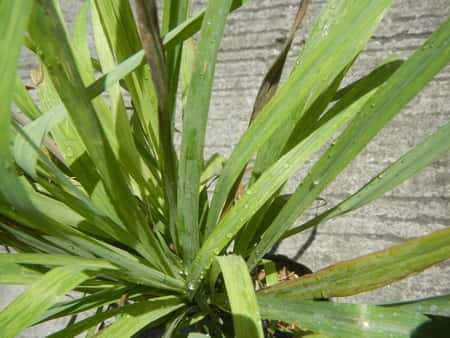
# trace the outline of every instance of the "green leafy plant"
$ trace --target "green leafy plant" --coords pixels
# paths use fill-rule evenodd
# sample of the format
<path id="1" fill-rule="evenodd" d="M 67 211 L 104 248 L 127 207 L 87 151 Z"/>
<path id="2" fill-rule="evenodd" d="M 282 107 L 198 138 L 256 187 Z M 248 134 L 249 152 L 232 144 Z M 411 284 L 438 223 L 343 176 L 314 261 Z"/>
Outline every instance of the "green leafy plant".
<path id="1" fill-rule="evenodd" d="M 296 19 L 279 56 L 262 82 L 248 128 L 228 158 L 216 155 L 205 161 L 203 153 L 215 64 L 228 14 L 250 0 L 209 0 L 205 10 L 190 17 L 190 0 L 164 1 L 160 26 L 155 1 L 135 0 L 131 4 L 126 0 L 86 0 L 69 34 L 57 0 L 0 1 L 0 74 L 0 243 L 14 250 L 0 255 L 0 283 L 30 286 L 0 313 L 1 337 L 13 337 L 29 326 L 70 315 L 69 325 L 50 337 L 70 337 L 85 333 L 90 337 L 130 337 L 149 327 L 165 329 L 165 337 L 259 337 L 276 335 L 282 331 L 293 336 L 328 337 L 431 337 L 449 327 L 450 295 L 395 304 L 366 305 L 335 303 L 332 298 L 352 295 L 382 287 L 450 258 L 450 229 L 444 229 L 376 253 L 340 263 L 314 273 L 267 253 L 281 240 L 367 204 L 407 179 L 450 150 L 450 123 L 443 126 L 342 202 L 298 227 L 294 223 L 384 126 L 450 61 L 450 20 L 445 21 L 408 60 L 391 57 L 363 78 L 343 88 L 340 83 L 392 2 L 388 0 L 331 0 L 326 3 L 286 81 L 278 88 L 288 50 L 306 12 L 307 1 L 301 1 Z M 34 88 L 26 87 L 16 72 L 21 45 L 37 55 L 41 65 L 33 74 Z M 319 150 L 324 151 L 292 194 L 282 194 L 287 180 Z M 183 111 L 180 147 L 174 147 L 176 111 Z M 87 20 L 91 20 L 96 55 L 88 46 Z M 299 277 L 279 282 L 280 267 Z M 75 299 L 63 299 L 65 293 L 77 291 Z M 254 157 L 250 178 L 243 175 Z M 193 37 L 198 31 L 198 43 Z"/>

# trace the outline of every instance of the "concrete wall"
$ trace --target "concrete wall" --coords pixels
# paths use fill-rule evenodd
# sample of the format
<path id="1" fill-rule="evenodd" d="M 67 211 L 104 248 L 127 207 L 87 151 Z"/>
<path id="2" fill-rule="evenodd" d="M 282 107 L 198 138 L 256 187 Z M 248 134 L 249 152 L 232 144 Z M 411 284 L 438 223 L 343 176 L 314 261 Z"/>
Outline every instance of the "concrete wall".
<path id="1" fill-rule="evenodd" d="M 450 223 L 450 155 L 447 154 L 421 173 L 374 203 L 337 220 L 328 222 L 319 228 L 312 244 L 298 260 L 316 270 L 331 264 L 388 247 L 404 241 L 442 228 Z M 248 119 L 259 84 L 278 51 L 296 12 L 297 0 L 259 0 L 252 3 L 230 16 L 218 63 L 207 136 L 206 155 L 218 152 L 228 155 L 246 128 Z M 446 67 L 430 84 L 368 147 L 358 158 L 322 195 L 329 207 L 333 205 L 356 190 L 373 176 L 448 120 L 450 116 L 450 68 Z M 346 83 L 356 79 L 365 74 L 393 52 L 406 58 L 450 15 L 450 0 L 430 0 L 424 1 L 396 0 L 347 78 Z M 450 292 L 450 263 L 443 263 L 419 275 L 385 288 L 349 299 L 355 301 L 381 302 L 436 295 Z M 299 33 L 288 61 L 288 67 L 293 63 L 303 40 L 325 1 L 312 0 L 304 27 Z M 278 250 L 292 258 L 306 241 L 308 233 L 286 240 Z M 21 289 L 1 287 L 0 292 L 0 308 L 8 303 Z M 41 328 L 28 330 L 22 337 L 43 337 L 54 328 L 51 324 Z M 80 4 L 79 0 L 62 1 L 66 13 L 71 18 Z M 21 73 L 25 77 L 33 63 L 32 59 L 24 57 Z M 305 172 L 301 171 L 288 187 L 292 189 Z M 319 206 L 308 215 L 325 209 Z"/>

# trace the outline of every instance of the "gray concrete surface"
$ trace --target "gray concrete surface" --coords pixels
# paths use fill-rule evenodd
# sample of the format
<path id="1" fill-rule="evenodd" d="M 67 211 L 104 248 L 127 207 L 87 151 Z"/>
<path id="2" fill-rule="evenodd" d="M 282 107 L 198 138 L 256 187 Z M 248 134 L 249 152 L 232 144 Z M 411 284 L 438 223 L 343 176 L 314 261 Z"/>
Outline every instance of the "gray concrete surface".
<path id="1" fill-rule="evenodd" d="M 421 173 L 374 203 L 350 214 L 325 224 L 319 228 L 314 241 L 299 260 L 313 269 L 317 270 L 334 263 L 385 248 L 444 227 L 450 223 L 450 155 L 447 154 Z M 296 11 L 297 0 L 259 0 L 252 3 L 230 16 L 218 63 L 207 136 L 206 156 L 219 152 L 228 155 L 247 126 L 247 121 L 259 84 L 278 50 Z M 450 68 L 446 67 L 430 84 L 368 147 L 357 159 L 322 195 L 329 207 L 357 190 L 360 186 L 450 118 Z M 391 53 L 395 53 L 405 57 L 411 54 L 442 21 L 450 15 L 450 0 L 396 0 L 345 81 L 349 82 L 365 74 Z M 450 263 L 443 263 L 420 274 L 377 291 L 345 299 L 349 301 L 382 302 L 437 295 L 450 292 Z M 305 36 L 324 1 L 312 0 L 304 28 L 299 32 L 287 65 L 292 65 Z M 306 233 L 287 240 L 280 246 L 279 251 L 293 257 L 308 238 Z M 62 325 L 61 321 L 54 324 L 28 330 L 22 337 L 43 337 L 56 326 Z M 0 287 L 0 308 L 7 304 L 20 290 L 15 287 Z M 67 0 L 62 2 L 68 17 L 72 17 L 79 4 L 80 0 Z M 33 61 L 24 57 L 21 72 L 25 77 Z M 288 189 L 293 189 L 304 174 L 303 169 L 292 181 Z M 310 215 L 321 210 L 311 210 Z"/>

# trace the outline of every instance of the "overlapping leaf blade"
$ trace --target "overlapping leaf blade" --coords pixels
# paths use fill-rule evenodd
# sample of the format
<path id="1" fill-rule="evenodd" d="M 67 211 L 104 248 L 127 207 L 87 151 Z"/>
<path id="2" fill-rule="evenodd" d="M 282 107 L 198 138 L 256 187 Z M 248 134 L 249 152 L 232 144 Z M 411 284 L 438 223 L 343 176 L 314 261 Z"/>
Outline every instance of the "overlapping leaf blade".
<path id="1" fill-rule="evenodd" d="M 93 294 L 84 300 L 59 303 L 30 319 L 18 323 L 25 325 L 110 304 L 125 291 L 131 297 L 141 297 L 140 288 L 145 290 L 145 298 L 130 298 L 139 302 L 95 315 L 56 334 L 59 338 L 89 330 L 88 336 L 94 336 L 97 323 L 116 315 L 121 319 L 100 334 L 105 337 L 130 336 L 150 324 L 168 317 L 174 322 L 198 308 L 184 305 L 185 300 L 177 297 L 148 298 L 162 293 L 181 294 L 193 301 L 204 298 L 206 289 L 197 292 L 215 256 L 221 253 L 256 212 L 276 195 L 289 177 L 317 150 L 361 110 L 369 109 L 370 102 L 379 110 L 399 109 L 408 99 L 401 95 L 399 101 L 376 99 L 378 83 L 371 87 L 358 83 L 336 93 L 336 88 L 390 2 L 382 1 L 331 0 L 315 27 L 290 80 L 265 108 L 227 163 L 214 195 L 210 213 L 207 192 L 209 178 L 216 174 L 214 162 L 203 170 L 203 140 L 214 68 L 207 63 L 215 60 L 227 13 L 249 1 L 243 0 L 210 1 L 208 9 L 185 21 L 188 1 L 165 1 L 163 25 L 163 43 L 156 46 L 168 67 L 168 108 L 156 110 L 158 86 L 154 87 L 160 64 L 150 72 L 143 62 L 143 54 L 127 0 L 96 1 L 93 14 L 99 61 L 90 58 L 86 27 L 88 0 L 76 20 L 73 40 L 68 39 L 57 0 L 36 0 L 31 29 L 26 45 L 45 61 L 44 84 L 37 83 L 43 115 L 31 99 L 21 81 L 15 79 L 17 90 L 13 98 L 11 67 L 6 70 L 6 82 L 0 86 L 0 127 L 7 137 L 0 140 L 0 234 L 3 242 L 27 253 L 0 256 L 0 282 L 33 283 L 65 269 L 101 271 L 103 277 L 84 283 L 73 288 Z M 389 334 L 408 334 L 423 323 L 429 324 L 419 307 L 433 315 L 449 315 L 445 297 L 416 303 L 386 305 L 393 309 L 304 301 L 314 297 L 346 295 L 382 286 L 448 258 L 450 233 L 444 230 L 436 234 L 302 278 L 264 290 L 259 296 L 266 318 L 291 321 L 324 335 L 377 336 Z M 175 105 L 182 42 L 200 29 L 203 21 L 202 38 L 196 54 L 195 71 L 184 71 L 183 81 L 187 89 L 186 112 L 190 114 L 184 127 L 186 149 L 181 151 L 182 198 L 178 198 L 180 231 L 174 236 L 176 203 L 168 201 L 161 188 L 166 172 L 165 141 L 172 141 L 172 111 Z M 363 205 L 392 188 L 448 150 L 448 124 L 358 192 L 318 220 L 324 220 Z M 321 170 L 305 180 L 312 184 L 303 192 L 307 198 L 299 206 L 297 193 L 279 212 L 274 224 L 263 236 L 263 243 L 252 250 L 248 265 L 251 270 L 268 249 L 285 234 L 290 224 L 321 191 L 313 189 L 322 181 Z M 409 75 L 398 71 L 407 80 L 381 86 L 381 92 L 408 86 L 409 96 L 413 96 L 450 55 L 441 27 L 439 38 L 424 46 L 423 55 Z M 245 262 L 231 257 L 220 257 L 226 287 L 232 303 L 242 305 L 238 290 L 254 293 Z M 233 309 L 238 336 L 262 336 L 257 308 L 250 298 L 250 304 Z M 243 167 L 256 152 L 258 156 L 255 175 L 247 194 L 230 209 L 222 210 Z M 11 141 L 9 106 L 13 99 L 23 114 L 36 119 L 28 128 L 17 127 L 16 163 L 25 171 L 25 177 L 19 177 L 10 149 Z M 343 154 L 330 152 L 338 164 L 330 180 L 356 155 L 342 143 Z M 269 224 L 258 224 L 240 250 L 246 256 Z M 45 138 L 54 140 L 65 157 L 49 156 L 40 148 Z M 17 48 L 0 55 L 0 68 L 17 60 Z M 5 36 L 17 47 L 10 33 L 28 16 L 27 10 L 12 16 L 19 19 Z M 31 5 L 29 1 L 20 3 L 0 3 L 2 11 Z M 125 107 L 122 91 L 131 93 L 131 107 Z M 234 286 L 236 271 L 247 289 Z M 108 88 L 111 107 L 99 96 Z M 335 107 L 322 114 L 331 99 L 338 100 Z M 327 323 L 316 322 L 317 313 L 326 314 Z M 184 256 L 187 267 L 184 272 L 176 252 Z M 354 33 L 354 41 L 345 41 L 347 28 Z M 95 81 L 93 64 L 104 76 Z M 58 108 L 63 122 L 51 120 Z M 395 323 L 391 309 L 401 315 Z M 161 139 L 162 127 L 166 127 L 166 140 Z M 51 266 L 63 266 L 44 274 Z M 271 275 L 274 283 L 278 273 L 274 270 Z M 385 125 L 377 120 L 375 130 Z M 351 92 L 361 84 L 364 90 Z M 173 233 L 166 232 L 169 223 Z M 380 315 L 387 315 L 385 324 Z M 160 92 L 157 99 L 165 101 Z M 307 128 L 300 127 L 307 120 Z"/>
<path id="2" fill-rule="evenodd" d="M 442 68 L 450 62 L 450 18 L 428 38 L 423 46 L 400 67 L 365 104 L 358 115 L 354 118 L 346 129 L 313 167 L 274 221 L 262 236 L 258 245 L 254 248 L 248 264 L 253 267 L 271 247 L 281 238 L 284 233 L 295 221 L 314 201 L 323 190 L 359 153 L 369 142 Z"/>
<path id="3" fill-rule="evenodd" d="M 215 255 L 217 255 L 228 245 L 235 235 L 242 227 L 269 198 L 274 194 L 301 165 L 317 151 L 354 116 L 373 94 L 375 90 L 372 91 L 361 97 L 341 111 L 283 156 L 278 161 L 262 174 L 258 181 L 256 181 L 227 213 L 223 217 L 216 228 L 206 239 L 198 254 L 191 270 L 191 282 L 199 283 L 202 271 L 207 269 L 210 265 Z"/>
<path id="4" fill-rule="evenodd" d="M 349 91 L 331 108 L 327 111 L 321 119 L 310 126 L 305 126 L 300 133 L 292 136 L 287 145 L 287 149 L 292 149 L 295 145 L 300 143 L 303 139 L 322 126 L 339 114 L 345 114 L 344 112 L 349 109 L 353 110 L 356 114 L 368 99 L 381 84 L 392 75 L 401 63 L 401 61 L 389 58 L 388 61 L 368 74 L 360 83 Z M 272 222 L 289 199 L 287 195 L 283 195 L 274 200 L 271 205 L 267 206 L 268 211 L 263 208 L 258 212 L 262 214 L 252 218 L 238 237 L 235 246 L 242 252 L 246 252 L 248 248 L 252 248 L 256 243 L 261 235 Z"/>
<path id="5" fill-rule="evenodd" d="M 315 88 L 314 91 L 318 91 L 320 95 L 316 98 L 310 107 L 298 107 L 297 111 L 291 111 L 289 118 L 289 122 L 279 126 L 277 130 L 265 143 L 258 151 L 253 170 L 253 176 L 257 178 L 261 173 L 277 160 L 277 159 L 286 149 L 286 144 L 298 129 L 308 129 L 309 119 L 315 119 L 315 116 L 325 109 L 328 103 L 354 59 L 354 57 L 348 59 L 347 64 L 335 76 L 333 80 L 326 89 Z M 339 29 L 340 18 L 345 17 L 347 11 L 351 10 L 354 2 L 350 1 L 332 0 L 327 2 L 309 34 L 304 47 L 297 59 L 296 64 L 300 65 L 306 60 L 314 54 L 317 47 L 320 43 L 329 33 Z M 310 98 L 306 98 L 307 104 Z M 294 73 L 296 69 L 291 70 Z"/>
<path id="6" fill-rule="evenodd" d="M 49 320 L 76 314 L 106 305 L 118 302 L 118 301 L 122 295 L 129 291 L 129 287 L 124 285 L 115 286 L 103 288 L 102 290 L 83 297 L 57 303 L 45 311 L 36 321 L 37 324 Z"/>
<path id="7" fill-rule="evenodd" d="M 61 22 L 61 18 L 54 3 L 50 0 L 42 0 L 35 4 L 29 31 L 31 37 L 42 52 L 43 62 L 46 64 L 54 84 L 72 119 L 104 184 L 106 190 L 121 220 L 140 241 L 152 244 L 143 246 L 144 250 L 140 252 L 164 271 L 170 271 L 164 256 L 157 250 L 158 246 L 154 245 L 156 240 L 145 223 L 144 216 L 129 188 L 125 175 L 114 154 L 103 129 L 93 103 L 88 100 L 81 76 L 77 69 L 71 47 Z M 55 54 L 52 41 L 59 41 L 61 46 Z"/>
<path id="8" fill-rule="evenodd" d="M 107 311 L 98 313 L 92 316 L 80 321 L 69 327 L 59 331 L 49 336 L 49 338 L 58 338 L 73 337 L 83 332 L 116 315 L 124 315 L 111 326 L 99 332 L 99 337 L 129 337 L 145 326 L 183 306 L 182 302 L 178 297 L 169 296 L 152 299 L 134 304 L 127 305 Z"/>
<path id="9" fill-rule="evenodd" d="M 169 210 L 168 214 L 169 220 L 169 229 L 173 242 L 176 242 L 176 232 L 174 228 L 176 220 L 176 210 L 177 178 L 176 174 L 177 166 L 177 159 L 172 137 L 173 121 L 174 94 L 170 92 L 169 83 L 169 75 L 160 35 L 156 4 L 156 1 L 148 1 L 136 0 L 138 27 L 148 63 L 150 67 L 150 71 L 158 100 L 159 141 L 160 145 L 160 164 L 167 204 Z"/>
<path id="10" fill-rule="evenodd" d="M 210 212 L 208 218 L 208 229 L 214 228 L 217 223 L 221 210 L 233 185 L 247 162 L 265 143 L 281 125 L 292 125 L 292 118 L 297 121 L 301 116 L 301 112 L 307 110 L 323 90 L 327 88 L 341 71 L 348 65 L 364 46 L 385 11 L 392 2 L 388 0 L 378 1 L 355 1 L 341 0 L 350 6 L 336 17 L 336 24 L 333 30 L 328 31 L 316 45 L 312 52 L 294 69 L 290 77 L 274 97 L 259 114 L 235 148 L 217 184 L 212 198 Z M 343 38 L 348 30 L 355 34 L 351 40 Z"/>
<path id="11" fill-rule="evenodd" d="M 128 313 L 109 327 L 99 333 L 98 337 L 108 338 L 125 337 L 131 337 L 145 327 L 164 316 L 184 306 L 183 302 L 180 299 L 168 297 L 165 299 L 157 299 L 139 303 L 135 307 L 134 312 Z"/>
<path id="12" fill-rule="evenodd" d="M 134 20 L 129 2 L 125 0 L 117 0 L 105 1 L 95 0 L 95 7 L 105 34 L 108 40 L 110 47 L 114 54 L 118 62 L 123 62 L 140 51 L 142 47 Z M 159 142 L 158 138 L 159 132 L 158 110 L 157 106 L 158 102 L 153 84 L 149 73 L 149 69 L 142 65 L 124 79 L 129 93 L 133 101 L 139 122 L 145 135 L 149 138 L 154 153 L 159 155 Z M 121 29 L 125 27 L 128 29 Z"/>
<path id="13" fill-rule="evenodd" d="M 199 214 L 199 196 L 200 180 L 203 167 L 203 149 L 213 80 L 217 55 L 224 31 L 227 16 L 232 4 L 232 0 L 226 0 L 219 2 L 210 0 L 208 4 L 201 30 L 199 43 L 195 54 L 194 69 L 187 95 L 183 120 L 183 132 L 181 145 L 178 181 L 177 225 L 178 243 L 182 250 L 183 256 L 187 264 L 191 262 L 200 245 Z"/>
<path id="14" fill-rule="evenodd" d="M 6 338 L 14 337 L 29 325 L 33 323 L 35 319 L 39 317 L 43 312 L 57 301 L 57 299 L 73 289 L 88 278 L 87 274 L 83 273 L 81 269 L 72 266 L 56 268 L 47 273 L 33 284 L 30 288 L 17 298 L 5 309 L 0 314 L 0 325 L 2 328 L 2 336 Z"/>

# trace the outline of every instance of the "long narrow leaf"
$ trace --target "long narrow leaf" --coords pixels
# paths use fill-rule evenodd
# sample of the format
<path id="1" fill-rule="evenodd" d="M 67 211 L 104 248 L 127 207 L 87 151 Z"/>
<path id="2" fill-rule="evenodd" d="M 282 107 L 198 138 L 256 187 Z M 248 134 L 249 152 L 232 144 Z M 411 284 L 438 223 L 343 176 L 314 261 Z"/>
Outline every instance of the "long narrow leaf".
<path id="1" fill-rule="evenodd" d="M 258 305 L 255 296 L 254 287 L 244 260 L 239 256 L 221 256 L 216 258 L 223 274 L 225 285 L 233 319 L 235 337 L 240 338 L 251 337 L 260 338 L 264 337 L 260 318 Z"/>
<path id="2" fill-rule="evenodd" d="M 56 268 L 47 273 L 35 283 L 26 291 L 17 298 L 0 313 L 0 326 L 2 329 L 2 336 L 6 338 L 13 338 L 24 329 L 30 325 L 37 318 L 48 308 L 57 301 L 57 299 L 73 289 L 88 278 L 88 275 L 82 272 L 80 268 L 75 268 L 70 266 Z"/>
<path id="3" fill-rule="evenodd" d="M 28 0 L 18 2 L 2 1 L 0 5 L 0 9 L 4 16 L 4 20 L 0 23 L 0 36 L 2 36 L 2 43 L 0 46 L 0 72 L 3 78 L 0 82 L 0 130 L 2 130 L 2 137 L 0 137 L 0 161 L 3 163 L 0 166 L 0 196 L 18 205 L 24 205 L 22 198 L 22 192 L 17 190 L 17 180 L 15 176 L 15 166 L 10 149 L 10 142 L 12 133 L 10 123 L 10 106 L 13 100 L 14 86 L 15 86 L 17 65 L 21 43 L 21 37 L 23 37 L 32 6 L 32 1 Z"/>
<path id="4" fill-rule="evenodd" d="M 282 321 L 290 323 L 294 323 L 303 329 L 325 334 L 331 337 L 377 338 L 392 337 L 416 337 L 415 333 L 423 326 L 432 320 L 427 317 L 417 313 L 402 311 L 391 311 L 385 308 L 375 306 L 354 304 L 343 304 L 320 301 L 301 301 L 278 297 L 260 295 L 257 299 L 261 309 L 261 314 L 263 318 Z"/>
<path id="5" fill-rule="evenodd" d="M 338 263 L 313 274 L 306 275 L 295 280 L 286 281 L 269 288 L 258 291 L 261 293 L 285 296 L 294 299 L 307 299 L 349 296 L 381 287 L 421 271 L 433 265 L 446 260 L 450 258 L 450 227 L 387 249 L 351 260 Z"/>
<path id="6" fill-rule="evenodd" d="M 362 188 L 340 203 L 331 209 L 304 224 L 289 230 L 282 237 L 286 238 L 339 215 L 341 215 L 361 207 L 380 197 L 385 193 L 391 190 L 406 180 L 414 175 L 450 150 L 450 123 L 439 128 L 438 130 L 380 173 Z"/>
<path id="7" fill-rule="evenodd" d="M 211 91 L 217 55 L 224 30 L 227 16 L 231 6 L 232 0 L 217 1 L 209 0 L 200 35 L 200 39 L 195 58 L 194 69 L 186 101 L 183 122 L 183 133 L 180 156 L 179 171 L 177 223 L 178 241 L 187 264 L 192 260 L 200 245 L 199 220 L 199 195 L 200 179 L 203 167 L 203 153 L 205 132 L 211 96 Z"/>
<path id="8" fill-rule="evenodd" d="M 182 51 L 184 44 L 180 43 L 175 46 L 166 49 L 166 59 L 168 74 L 168 100 L 169 104 L 168 109 L 171 115 L 171 121 L 173 116 L 176 103 L 176 99 L 181 61 Z M 190 9 L 191 1 L 189 0 L 174 1 L 166 0 L 164 3 L 163 10 L 162 35 L 165 35 L 169 31 L 173 29 L 186 20 Z"/>
<path id="9" fill-rule="evenodd" d="M 445 295 L 427 298 L 388 304 L 380 304 L 380 306 L 386 307 L 394 311 L 396 310 L 409 311 L 423 313 L 429 315 L 443 316 L 450 317 L 450 294 Z"/>
<path id="10" fill-rule="evenodd" d="M 114 270 L 118 268 L 110 263 L 103 260 L 97 259 L 89 259 L 73 256 L 66 255 L 62 255 L 35 254 L 18 253 L 16 254 L 0 254 L 0 265 L 10 264 L 17 263 L 21 264 L 57 266 L 63 266 L 70 265 L 77 266 L 87 269 L 85 270 L 94 269 L 110 269 Z"/>

